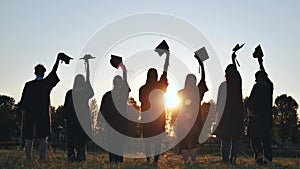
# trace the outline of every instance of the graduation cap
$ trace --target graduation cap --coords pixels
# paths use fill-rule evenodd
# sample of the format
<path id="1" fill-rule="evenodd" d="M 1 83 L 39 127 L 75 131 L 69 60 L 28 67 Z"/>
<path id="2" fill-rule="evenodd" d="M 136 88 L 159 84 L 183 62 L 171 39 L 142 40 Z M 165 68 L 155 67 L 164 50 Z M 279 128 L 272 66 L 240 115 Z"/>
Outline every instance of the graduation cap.
<path id="1" fill-rule="evenodd" d="M 72 59 L 74 58 L 72 58 L 67 55 L 63 53 L 59 53 L 58 55 L 61 61 L 65 62 L 65 64 L 69 64 L 70 60 Z"/>
<path id="2" fill-rule="evenodd" d="M 85 54 L 87 55 L 83 55 L 85 56 L 79 59 L 87 60 L 96 58 L 92 56 L 89 54 Z"/>
<path id="3" fill-rule="evenodd" d="M 244 43 L 241 45 L 238 44 L 240 43 L 236 44 L 236 45 L 232 50 L 234 55 L 235 55 L 235 51 L 236 52 L 240 49 L 246 44 Z M 237 65 L 240 66 L 240 65 L 237 59 L 236 58 Z"/>
<path id="4" fill-rule="evenodd" d="M 122 57 L 115 55 L 111 55 L 110 63 L 114 68 L 118 69 L 119 66 L 122 62 Z"/>
<path id="5" fill-rule="evenodd" d="M 255 48 L 254 54 L 253 52 L 253 58 L 262 58 L 264 55 L 261 47 L 260 44 Z"/>
<path id="6" fill-rule="evenodd" d="M 203 47 L 199 49 L 200 50 L 195 51 L 195 56 L 196 58 L 201 60 L 202 62 L 208 59 L 209 57 L 209 56 L 205 48 L 206 47 Z"/>
<path id="7" fill-rule="evenodd" d="M 244 42 L 242 45 L 236 44 L 236 46 L 231 50 L 235 52 L 242 48 L 245 44 Z"/>
<path id="8" fill-rule="evenodd" d="M 169 47 L 166 41 L 164 39 L 155 49 L 155 51 L 160 55 L 158 56 L 162 56 L 166 51 L 169 51 Z"/>

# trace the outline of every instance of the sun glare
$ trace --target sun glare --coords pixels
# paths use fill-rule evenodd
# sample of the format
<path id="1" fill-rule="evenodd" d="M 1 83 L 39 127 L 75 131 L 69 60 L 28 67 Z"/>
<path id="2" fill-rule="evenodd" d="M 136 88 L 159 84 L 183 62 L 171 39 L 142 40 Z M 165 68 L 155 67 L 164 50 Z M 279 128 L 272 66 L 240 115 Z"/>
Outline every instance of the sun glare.
<path id="1" fill-rule="evenodd" d="M 167 88 L 167 90 L 164 96 L 165 102 L 166 107 L 169 108 L 174 108 L 178 105 L 179 101 L 178 96 L 177 98 L 177 93 L 179 89 L 178 88 L 176 85 L 177 84 L 172 84 L 171 82 Z"/>

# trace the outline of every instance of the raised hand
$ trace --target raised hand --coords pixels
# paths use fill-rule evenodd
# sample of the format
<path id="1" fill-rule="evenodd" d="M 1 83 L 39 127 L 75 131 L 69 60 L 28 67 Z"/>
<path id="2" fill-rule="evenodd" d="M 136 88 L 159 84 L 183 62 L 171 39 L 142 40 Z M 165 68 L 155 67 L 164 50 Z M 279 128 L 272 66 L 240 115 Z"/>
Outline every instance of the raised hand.
<path id="1" fill-rule="evenodd" d="M 63 61 L 67 64 L 69 64 L 70 60 L 74 58 L 72 58 L 70 57 L 64 53 L 58 53 L 58 54 L 57 58 L 62 61 Z"/>

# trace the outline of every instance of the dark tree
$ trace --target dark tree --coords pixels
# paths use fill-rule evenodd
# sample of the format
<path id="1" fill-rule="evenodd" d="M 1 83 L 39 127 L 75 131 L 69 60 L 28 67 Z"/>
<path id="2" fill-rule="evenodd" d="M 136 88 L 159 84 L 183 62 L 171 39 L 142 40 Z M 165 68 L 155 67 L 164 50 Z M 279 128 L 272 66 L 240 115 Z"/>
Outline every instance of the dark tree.
<path id="1" fill-rule="evenodd" d="M 52 114 L 51 117 L 52 121 L 51 123 L 52 133 L 58 134 L 60 131 L 60 130 L 64 128 L 64 117 L 63 106 L 59 106 L 56 110 L 55 107 L 51 107 Z"/>
<path id="2" fill-rule="evenodd" d="M 6 141 L 11 140 L 14 136 L 14 138 L 18 137 L 20 124 L 20 117 L 17 117 L 16 109 L 17 105 L 16 106 L 14 98 L 8 96 L 2 95 L 0 95 L 0 139 L 2 141 Z"/>
<path id="3" fill-rule="evenodd" d="M 52 132 L 49 141 L 52 142 L 52 146 L 54 146 L 62 143 L 65 141 L 66 131 L 64 117 L 64 110 L 62 105 L 60 105 L 56 110 L 54 106 L 53 108 L 51 105 L 51 130 Z M 62 138 L 61 136 L 62 133 Z"/>
<path id="4" fill-rule="evenodd" d="M 278 134 L 283 144 L 287 141 L 297 142 L 297 124 L 298 120 L 297 115 L 298 103 L 290 96 L 286 96 L 288 95 L 284 94 L 280 96 L 279 96 L 275 99 L 274 112 L 273 110 L 274 116 L 274 128 L 275 130 L 277 126 L 278 128 Z"/>
<path id="5" fill-rule="evenodd" d="M 273 104 L 272 111 L 272 117 L 273 121 L 272 132 L 272 138 L 280 139 L 281 138 L 280 133 L 280 127 L 278 117 L 278 110 L 276 106 L 274 105 Z"/>

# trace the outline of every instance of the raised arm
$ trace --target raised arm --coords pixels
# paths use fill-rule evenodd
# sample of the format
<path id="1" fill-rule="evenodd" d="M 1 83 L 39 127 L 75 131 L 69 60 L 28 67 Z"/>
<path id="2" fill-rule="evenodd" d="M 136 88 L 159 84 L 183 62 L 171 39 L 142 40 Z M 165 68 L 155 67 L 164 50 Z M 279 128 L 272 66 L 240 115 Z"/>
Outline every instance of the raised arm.
<path id="1" fill-rule="evenodd" d="M 200 59 L 198 59 L 198 62 L 201 68 L 201 81 L 205 80 L 205 71 L 203 61 Z"/>
<path id="2" fill-rule="evenodd" d="M 237 67 L 236 64 L 236 58 L 237 56 L 234 51 L 232 54 L 232 64 L 236 67 Z"/>
<path id="3" fill-rule="evenodd" d="M 86 61 L 85 59 L 86 67 L 86 81 L 89 82 L 90 80 L 90 71 L 88 58 Z"/>
<path id="4" fill-rule="evenodd" d="M 266 73 L 265 69 L 263 65 L 263 61 L 262 57 L 259 57 L 258 60 L 260 67 L 261 70 Z"/>
<path id="5" fill-rule="evenodd" d="M 55 73 L 56 72 L 58 68 L 59 62 L 62 56 L 61 57 L 62 53 L 59 53 L 57 56 L 55 63 L 51 71 L 51 72 Z"/>
<path id="6" fill-rule="evenodd" d="M 164 72 L 167 72 L 168 70 L 169 62 L 170 52 L 168 51 L 166 52 L 164 53 L 166 53 L 166 57 L 164 65 Z"/>
<path id="7" fill-rule="evenodd" d="M 85 59 L 86 69 L 86 84 L 87 94 L 88 98 L 92 98 L 94 96 L 94 92 L 90 82 L 90 70 L 89 59 Z M 89 58 L 90 57 L 86 57 L 86 56 L 90 54 L 87 54 L 86 53 L 85 58 Z"/>
<path id="8" fill-rule="evenodd" d="M 199 94 L 200 98 L 200 100 L 201 102 L 204 96 L 205 92 L 209 91 L 208 90 L 205 80 L 205 71 L 203 61 L 197 57 L 195 57 L 198 61 L 199 64 L 201 68 L 201 79 L 198 84 L 198 86 L 197 84 L 199 92 L 200 96 Z"/>
<path id="9" fill-rule="evenodd" d="M 131 90 L 127 81 L 127 71 L 126 66 L 122 63 L 121 62 L 120 66 L 123 72 L 123 84 L 124 82 L 123 88 L 125 96 L 123 97 L 126 97 L 126 101 L 127 103 L 128 95 Z"/>
<path id="10" fill-rule="evenodd" d="M 123 79 L 127 84 L 127 71 L 126 67 L 122 62 L 120 66 L 123 72 Z"/>

